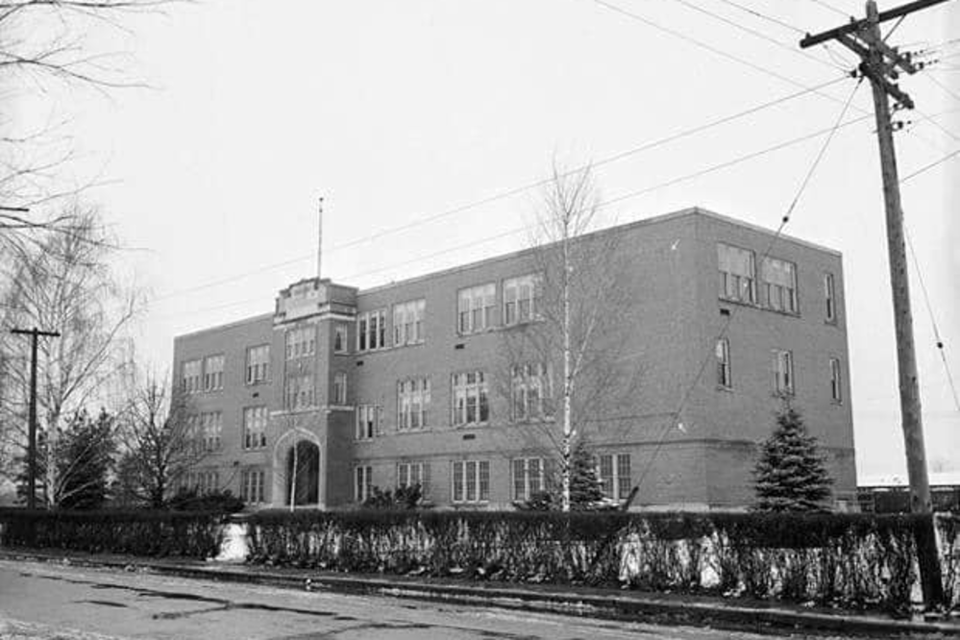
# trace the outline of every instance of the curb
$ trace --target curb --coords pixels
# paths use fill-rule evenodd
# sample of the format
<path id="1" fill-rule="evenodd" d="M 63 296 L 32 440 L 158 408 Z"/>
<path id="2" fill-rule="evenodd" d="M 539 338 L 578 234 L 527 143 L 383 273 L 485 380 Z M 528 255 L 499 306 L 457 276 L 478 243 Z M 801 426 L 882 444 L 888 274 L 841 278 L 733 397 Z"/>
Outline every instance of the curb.
<path id="1" fill-rule="evenodd" d="M 142 568 L 158 574 L 187 578 L 264 585 L 290 589 L 391 597 L 594 618 L 649 623 L 701 625 L 751 631 L 768 631 L 772 629 L 802 629 L 874 637 L 894 637 L 921 634 L 960 638 L 960 625 L 950 623 L 892 620 L 853 614 L 835 614 L 749 606 L 655 598 L 634 592 L 630 596 L 621 593 L 597 594 L 561 590 L 542 591 L 515 587 L 445 584 L 371 577 L 238 570 L 229 566 L 192 565 L 139 559 L 104 559 L 12 552 L 0 549 L 0 559 L 57 563 L 65 560 L 74 567 L 102 567 L 125 570 Z"/>

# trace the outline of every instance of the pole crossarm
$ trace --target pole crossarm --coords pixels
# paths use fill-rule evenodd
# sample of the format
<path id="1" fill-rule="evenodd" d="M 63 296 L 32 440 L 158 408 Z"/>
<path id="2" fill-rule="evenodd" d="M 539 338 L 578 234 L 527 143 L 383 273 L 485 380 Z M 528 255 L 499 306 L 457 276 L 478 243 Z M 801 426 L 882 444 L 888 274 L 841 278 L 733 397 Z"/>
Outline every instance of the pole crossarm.
<path id="1" fill-rule="evenodd" d="M 857 32 L 870 25 L 866 19 L 857 20 L 851 18 L 850 23 L 815 35 L 807 34 L 800 42 L 800 48 L 808 48 L 836 38 L 840 36 Z M 923 9 L 949 1 L 950 0 L 917 0 L 878 14 L 877 24 L 901 17 Z"/>
<path id="2" fill-rule="evenodd" d="M 52 337 L 59 337 L 61 334 L 58 332 L 40 330 L 36 328 L 28 329 L 19 329 L 15 328 L 10 330 L 11 334 L 30 335 Z"/>

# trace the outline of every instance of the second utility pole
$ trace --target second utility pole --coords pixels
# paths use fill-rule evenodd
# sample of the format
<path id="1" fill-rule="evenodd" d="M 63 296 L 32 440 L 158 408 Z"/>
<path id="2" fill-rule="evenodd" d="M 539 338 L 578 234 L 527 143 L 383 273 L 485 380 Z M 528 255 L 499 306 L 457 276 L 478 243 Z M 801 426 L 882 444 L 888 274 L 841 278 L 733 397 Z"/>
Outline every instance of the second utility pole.
<path id="1" fill-rule="evenodd" d="M 807 35 L 800 43 L 802 49 L 830 40 L 835 39 L 861 57 L 860 72 L 870 80 L 872 86 L 883 183 L 890 273 L 893 299 L 902 426 L 910 488 L 910 512 L 930 516 L 932 507 L 926 461 L 909 289 L 901 199 L 888 97 L 892 95 L 899 107 L 913 109 L 913 100 L 891 81 L 898 78 L 898 70 L 912 74 L 917 71 L 909 56 L 900 54 L 898 50 L 885 44 L 879 25 L 887 20 L 902 18 L 911 13 L 948 0 L 920 0 L 880 13 L 874 0 L 866 0 L 866 20 L 853 20 L 848 24 L 814 36 Z M 943 604 L 942 580 L 932 517 L 928 517 L 917 524 L 915 535 L 924 601 L 928 609 Z"/>
<path id="2" fill-rule="evenodd" d="M 60 333 L 39 330 L 35 327 L 31 329 L 11 329 L 12 334 L 31 335 L 31 366 L 28 438 L 28 484 L 27 491 L 28 509 L 36 509 L 37 448 L 37 370 L 38 336 L 59 337 Z"/>

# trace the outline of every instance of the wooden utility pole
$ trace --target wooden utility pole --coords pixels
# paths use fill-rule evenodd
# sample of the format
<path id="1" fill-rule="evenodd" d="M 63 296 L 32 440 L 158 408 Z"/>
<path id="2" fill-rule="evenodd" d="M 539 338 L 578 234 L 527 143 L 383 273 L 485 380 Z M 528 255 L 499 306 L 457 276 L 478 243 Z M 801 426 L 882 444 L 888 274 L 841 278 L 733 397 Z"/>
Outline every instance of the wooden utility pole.
<path id="1" fill-rule="evenodd" d="M 30 335 L 32 339 L 31 350 L 31 366 L 28 441 L 28 487 L 27 500 L 29 509 L 36 509 L 37 446 L 37 368 L 38 340 L 39 336 L 52 337 L 59 337 L 60 333 L 39 330 L 35 327 L 31 329 L 12 329 L 11 333 L 15 334 Z"/>
<path id="2" fill-rule="evenodd" d="M 889 101 L 892 96 L 898 108 L 912 109 L 915 103 L 894 82 L 901 71 L 911 74 L 917 71 L 908 54 L 901 54 L 897 48 L 888 46 L 881 35 L 879 24 L 949 0 L 918 0 L 881 13 L 873 0 L 866 0 L 866 18 L 813 36 L 808 34 L 800 43 L 801 49 L 835 39 L 861 57 L 860 73 L 869 79 L 872 86 L 884 192 L 889 262 L 894 311 L 902 424 L 910 489 L 911 513 L 932 515 L 932 506 L 927 470 L 914 342 L 901 201 Z M 936 545 L 933 520 L 930 516 L 915 530 L 924 601 L 928 609 L 943 604 L 942 581 Z"/>

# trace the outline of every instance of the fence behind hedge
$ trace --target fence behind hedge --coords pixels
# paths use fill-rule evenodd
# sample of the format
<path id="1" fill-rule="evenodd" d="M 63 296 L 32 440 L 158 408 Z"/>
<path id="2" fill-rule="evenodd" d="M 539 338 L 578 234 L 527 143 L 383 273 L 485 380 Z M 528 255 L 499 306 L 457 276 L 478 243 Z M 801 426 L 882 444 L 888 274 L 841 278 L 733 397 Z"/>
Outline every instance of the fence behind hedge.
<path id="1" fill-rule="evenodd" d="M 451 575 L 488 580 L 606 585 L 625 584 L 645 590 L 751 596 L 799 602 L 892 610 L 908 607 L 917 576 L 914 530 L 924 519 L 907 515 L 638 514 L 610 513 L 573 514 L 498 512 L 357 512 L 298 513 L 260 512 L 249 519 L 251 562 L 344 571 Z M 951 599 L 956 602 L 960 524 L 950 519 L 952 555 L 945 552 L 944 575 Z M 941 540 L 948 533 L 941 522 Z"/>
<path id="2" fill-rule="evenodd" d="M 112 553 L 145 556 L 176 556 L 205 558 L 217 555 L 223 536 L 222 515 L 207 513 L 191 513 L 134 511 L 110 511 L 88 512 L 50 511 L 9 508 L 0 510 L 0 545 L 8 547 L 23 547 L 65 549 L 95 553 Z"/>

